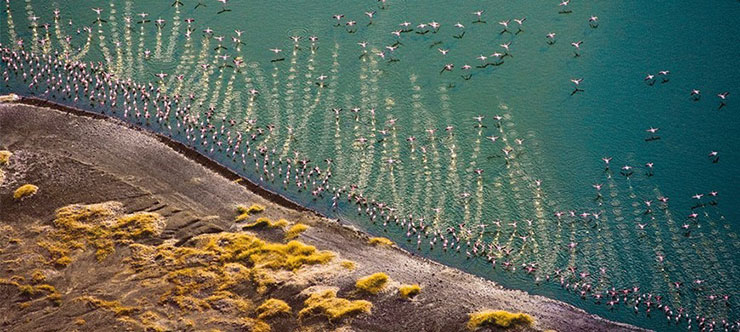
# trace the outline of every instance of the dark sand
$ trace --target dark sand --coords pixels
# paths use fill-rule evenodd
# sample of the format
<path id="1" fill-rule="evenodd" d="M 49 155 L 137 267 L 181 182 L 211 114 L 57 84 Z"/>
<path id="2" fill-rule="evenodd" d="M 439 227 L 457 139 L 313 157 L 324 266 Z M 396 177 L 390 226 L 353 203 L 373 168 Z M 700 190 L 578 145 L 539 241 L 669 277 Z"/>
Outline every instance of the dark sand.
<path id="1" fill-rule="evenodd" d="M 170 239 L 185 240 L 198 234 L 238 230 L 234 223 L 234 207 L 238 204 L 258 203 L 267 206 L 264 216 L 302 222 L 312 226 L 298 239 L 321 249 L 335 251 L 338 256 L 335 261 L 346 259 L 357 263 L 357 268 L 352 272 L 302 274 L 262 296 L 287 298 L 296 313 L 306 296 L 299 294 L 295 285 L 305 286 L 318 285 L 338 287 L 340 296 L 366 299 L 373 303 L 372 313 L 334 324 L 315 323 L 314 330 L 341 328 L 360 331 L 464 331 L 468 313 L 484 309 L 499 309 L 524 312 L 536 317 L 535 330 L 582 331 L 626 331 L 638 328 L 605 320 L 564 303 L 524 292 L 504 289 L 492 282 L 410 254 L 398 248 L 373 247 L 367 244 L 367 235 L 351 227 L 325 218 L 243 181 L 236 182 L 234 174 L 176 143 L 99 116 L 88 116 L 19 104 L 0 105 L 0 150 L 7 149 L 14 153 L 11 164 L 5 167 L 6 179 L 0 186 L 0 261 L 0 278 L 30 274 L 29 257 L 19 257 L 18 253 L 35 245 L 34 239 L 40 228 L 51 227 L 55 210 L 67 204 L 80 203 L 86 204 L 114 200 L 122 202 L 127 211 L 156 211 L 167 218 L 167 226 L 160 238 L 148 240 L 154 244 Z M 50 282 L 63 294 L 62 305 L 57 307 L 36 300 L 28 308 L 20 308 L 23 297 L 10 286 L 0 284 L 0 330 L 119 330 L 129 326 L 120 322 L 111 313 L 69 300 L 82 295 L 91 294 L 111 299 L 119 299 L 125 304 L 145 303 L 146 294 L 134 294 L 138 281 L 120 270 L 127 252 L 124 247 L 100 263 L 91 255 L 83 255 L 68 268 L 44 270 Z M 424 290 L 412 301 L 401 300 L 394 287 L 376 296 L 352 296 L 355 279 L 376 272 L 385 272 L 393 279 L 394 285 L 420 283 Z M 12 191 L 23 183 L 34 183 L 40 187 L 38 194 L 19 203 L 13 200 Z M 311 330 L 290 320 L 271 322 L 272 330 Z M 85 318 L 85 325 L 79 326 L 74 323 L 77 318 Z M 258 234 L 269 239 L 270 233 Z"/>

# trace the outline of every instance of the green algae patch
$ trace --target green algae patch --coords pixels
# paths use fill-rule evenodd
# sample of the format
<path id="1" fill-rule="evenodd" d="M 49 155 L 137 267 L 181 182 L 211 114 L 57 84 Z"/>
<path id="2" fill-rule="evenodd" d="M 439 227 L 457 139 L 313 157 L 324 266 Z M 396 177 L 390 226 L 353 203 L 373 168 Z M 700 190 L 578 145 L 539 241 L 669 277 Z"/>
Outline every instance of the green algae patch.
<path id="1" fill-rule="evenodd" d="M 337 321 L 347 317 L 365 313 L 370 313 L 372 306 L 371 302 L 363 300 L 351 300 L 337 297 L 336 290 L 326 290 L 324 291 L 311 294 L 304 302 L 305 307 L 299 312 L 299 318 L 318 315 L 326 317 L 330 321 Z"/>
<path id="2" fill-rule="evenodd" d="M 265 319 L 270 318 L 281 315 L 290 315 L 291 311 L 291 307 L 284 301 L 279 299 L 270 298 L 257 308 L 258 316 L 259 319 Z"/>
<path id="3" fill-rule="evenodd" d="M 508 328 L 514 326 L 531 326 L 534 322 L 534 318 L 527 314 L 523 313 L 513 313 L 501 310 L 485 310 L 469 314 L 469 322 L 467 323 L 467 327 L 472 330 L 483 327 L 491 327 Z"/>
<path id="4" fill-rule="evenodd" d="M 415 284 L 411 285 L 401 285 L 399 288 L 399 294 L 402 298 L 407 299 L 413 298 L 421 292 L 421 288 L 418 284 Z"/>
<path id="5" fill-rule="evenodd" d="M 289 240 L 293 239 L 299 236 L 302 232 L 306 231 L 306 230 L 310 227 L 306 225 L 301 223 L 296 223 L 287 230 L 285 237 L 288 241 Z"/>
<path id="6" fill-rule="evenodd" d="M 9 164 L 11 158 L 13 154 L 10 151 L 6 150 L 0 150 L 0 166 L 6 165 Z"/>
<path id="7" fill-rule="evenodd" d="M 22 200 L 30 197 L 36 194 L 39 188 L 35 185 L 31 184 L 26 184 L 19 187 L 15 190 L 13 195 L 14 199 L 18 200 Z"/>
<path id="8" fill-rule="evenodd" d="M 357 289 L 374 295 L 379 293 L 386 287 L 390 280 L 389 276 L 387 274 L 380 272 L 367 276 L 363 277 L 357 280 L 356 285 Z"/>
<path id="9" fill-rule="evenodd" d="M 371 237 L 368 241 L 369 244 L 377 246 L 391 246 L 394 244 L 391 240 L 384 237 Z"/>

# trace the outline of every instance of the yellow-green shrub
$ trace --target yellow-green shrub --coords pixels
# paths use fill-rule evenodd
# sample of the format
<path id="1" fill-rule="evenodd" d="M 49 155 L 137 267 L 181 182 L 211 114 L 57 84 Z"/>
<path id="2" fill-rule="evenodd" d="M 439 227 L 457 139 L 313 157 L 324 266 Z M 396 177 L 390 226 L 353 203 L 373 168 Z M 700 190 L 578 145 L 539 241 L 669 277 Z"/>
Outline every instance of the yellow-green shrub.
<path id="1" fill-rule="evenodd" d="M 378 272 L 368 276 L 366 276 L 357 280 L 356 285 L 357 289 L 372 294 L 376 294 L 383 290 L 388 283 L 390 279 L 388 275 L 382 272 Z"/>
<path id="2" fill-rule="evenodd" d="M 9 163 L 10 157 L 12 157 L 13 154 L 9 151 L 5 150 L 0 150 L 0 166 L 4 165 Z"/>
<path id="3" fill-rule="evenodd" d="M 34 185 L 30 184 L 25 184 L 16 189 L 13 196 L 15 200 L 21 200 L 32 196 L 37 193 L 38 189 L 38 187 Z"/>
<path id="4" fill-rule="evenodd" d="M 352 261 L 349 260 L 345 260 L 340 263 L 341 266 L 350 271 L 353 271 L 356 267 L 356 263 Z"/>
<path id="5" fill-rule="evenodd" d="M 322 315 L 326 317 L 331 321 L 336 321 L 351 315 L 356 315 L 362 313 L 370 313 L 373 304 L 364 300 L 348 300 L 344 298 L 337 298 L 335 290 L 326 290 L 324 291 L 311 294 L 309 298 L 304 301 L 305 307 L 299 313 L 299 318 L 311 315 Z"/>
<path id="6" fill-rule="evenodd" d="M 274 221 L 274 222 L 269 219 L 265 217 L 261 217 L 256 220 L 255 221 L 244 226 L 245 229 L 252 228 L 266 227 L 271 228 L 281 228 L 287 226 L 288 222 L 284 219 L 279 219 L 278 221 Z"/>
<path id="7" fill-rule="evenodd" d="M 265 207 L 261 205 L 257 204 L 252 204 L 252 205 L 248 207 L 244 205 L 239 205 L 237 206 L 237 210 L 238 216 L 237 216 L 235 221 L 241 221 L 245 220 L 253 213 L 258 213 L 264 211 Z"/>
<path id="8" fill-rule="evenodd" d="M 286 302 L 279 299 L 270 298 L 257 308 L 257 312 L 259 313 L 258 318 L 263 319 L 274 317 L 278 315 L 291 313 L 291 308 Z"/>
<path id="9" fill-rule="evenodd" d="M 421 290 L 421 287 L 417 284 L 413 284 L 415 285 L 403 285 L 399 287 L 399 293 L 401 297 L 406 299 L 411 298 L 419 294 Z"/>
<path id="10" fill-rule="evenodd" d="M 83 296 L 76 299 L 77 301 L 81 301 L 86 302 L 96 307 L 104 309 L 113 312 L 117 316 L 127 316 L 139 310 L 139 309 L 134 307 L 124 306 L 118 301 L 108 301 L 100 299 L 90 296 Z"/>
<path id="11" fill-rule="evenodd" d="M 472 330 L 486 326 L 491 326 L 503 328 L 507 328 L 516 325 L 530 326 L 535 320 L 530 315 L 523 313 L 513 313 L 501 310 L 485 310 L 480 312 L 471 313 L 467 325 L 468 328 Z"/>
<path id="12" fill-rule="evenodd" d="M 394 244 L 391 240 L 384 237 L 371 237 L 368 241 L 369 244 L 379 246 L 391 246 Z"/>
<path id="13" fill-rule="evenodd" d="M 310 227 L 306 225 L 301 223 L 297 223 L 289 228 L 285 236 L 286 239 L 293 239 L 297 237 L 303 232 L 309 228 Z"/>

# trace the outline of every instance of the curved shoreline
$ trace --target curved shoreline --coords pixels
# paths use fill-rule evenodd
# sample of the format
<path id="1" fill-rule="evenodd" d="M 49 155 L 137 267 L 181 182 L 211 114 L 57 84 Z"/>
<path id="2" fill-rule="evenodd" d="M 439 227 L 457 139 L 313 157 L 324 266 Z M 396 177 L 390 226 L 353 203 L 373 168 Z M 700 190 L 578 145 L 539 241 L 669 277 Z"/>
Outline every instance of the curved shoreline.
<path id="1" fill-rule="evenodd" d="M 204 155 L 190 147 L 167 136 L 148 129 L 133 125 L 122 120 L 98 113 L 88 111 L 64 105 L 36 97 L 31 97 L 21 96 L 21 99 L 15 102 L 21 104 L 58 110 L 64 112 L 95 119 L 100 119 L 113 122 L 113 123 L 146 133 L 155 137 L 161 142 L 181 154 L 232 181 L 240 180 L 239 184 L 254 192 L 270 201 L 285 207 L 303 212 L 309 212 L 321 217 L 326 218 L 327 217 L 315 210 L 306 207 L 295 202 L 284 196 L 265 188 L 238 174 L 229 168 L 210 158 Z"/>
<path id="2" fill-rule="evenodd" d="M 118 119 L 96 113 L 74 108 L 33 97 L 23 97 L 17 104 L 32 106 L 39 109 L 47 108 L 88 118 L 107 121 L 136 131 L 151 137 L 192 161 L 222 176 L 233 183 L 240 179 L 239 183 L 250 191 L 274 203 L 293 210 L 310 213 L 318 217 L 323 217 L 320 213 L 302 206 L 287 198 L 266 189 L 237 174 L 226 167 L 190 148 L 168 137 L 125 122 Z M 608 320 L 598 315 L 589 313 L 582 309 L 565 302 L 543 296 L 530 294 L 524 290 L 507 289 L 492 281 L 443 264 L 425 257 L 417 255 L 395 245 L 393 249 L 411 258 L 436 267 L 442 270 L 452 270 L 457 274 L 477 279 L 480 285 L 494 286 L 500 290 L 518 296 L 527 297 L 544 305 L 552 305 L 564 309 L 568 309 L 584 318 L 589 318 L 613 328 L 617 327 L 629 330 L 644 330 L 628 324 Z M 350 231 L 361 237 L 367 238 L 367 233 L 354 227 L 350 224 L 324 223 L 330 228 L 338 227 L 346 231 Z"/>

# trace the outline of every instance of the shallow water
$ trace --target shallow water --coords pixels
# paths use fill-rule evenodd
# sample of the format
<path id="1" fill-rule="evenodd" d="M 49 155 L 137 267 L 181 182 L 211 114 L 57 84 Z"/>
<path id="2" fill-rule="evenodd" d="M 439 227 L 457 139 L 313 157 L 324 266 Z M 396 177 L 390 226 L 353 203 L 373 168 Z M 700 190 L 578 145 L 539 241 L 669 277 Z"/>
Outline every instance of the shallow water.
<path id="1" fill-rule="evenodd" d="M 276 125 L 263 144 L 285 159 L 296 152 L 324 168 L 324 159 L 332 158 L 333 186 L 356 184 L 366 197 L 391 204 L 403 215 L 413 214 L 440 231 L 465 223 L 469 240 L 502 245 L 512 250 L 509 256 L 494 252 L 498 264 L 495 271 L 484 258 L 466 259 L 464 242 L 460 253 L 442 252 L 439 243 L 430 251 L 428 238 L 421 237 L 424 255 L 509 286 L 562 300 L 607 318 L 657 330 L 674 330 L 656 307 L 647 319 L 643 305 L 639 315 L 621 302 L 614 309 L 564 290 L 558 282 L 541 280 L 561 269 L 567 283 L 591 283 L 596 291 L 637 287 L 644 293 L 660 294 L 671 308 L 684 307 L 689 314 L 737 321 L 737 299 L 730 297 L 729 305 L 707 297 L 738 294 L 738 215 L 740 179 L 736 174 L 740 136 L 736 135 L 740 44 L 740 2 L 695 3 L 672 1 L 628 2 L 595 1 L 570 3 L 571 14 L 560 14 L 557 2 L 450 3 L 446 1 L 405 2 L 389 0 L 387 9 L 380 9 L 375 1 L 308 3 L 254 1 L 228 3 L 228 12 L 217 14 L 222 5 L 212 0 L 196 10 L 193 0 L 176 9 L 165 1 L 94 1 L 89 4 L 25 0 L 12 2 L 0 18 L 0 41 L 5 45 L 20 37 L 35 52 L 65 49 L 64 35 L 71 35 L 72 54 L 78 46 L 88 50 L 79 60 L 101 61 L 118 77 L 157 84 L 156 72 L 169 73 L 162 86 L 171 94 L 194 94 L 205 106 L 193 112 L 204 112 L 212 104 L 218 117 Z M 376 234 L 384 234 L 410 250 L 417 250 L 415 233 L 406 241 L 406 229 L 359 216 L 355 206 L 344 201 L 333 211 L 329 201 L 282 187 L 280 179 L 262 184 L 323 213 L 346 220 Z M 373 54 L 396 42 L 392 33 L 403 20 L 415 24 L 434 20 L 442 24 L 438 32 L 401 34 L 399 49 L 387 54 L 400 61 L 390 63 Z M 500 52 L 507 41 L 512 49 L 501 65 L 478 68 L 477 56 Z M 219 67 L 219 55 L 242 56 L 247 65 L 239 72 Z M 243 169 L 220 154 L 209 155 L 260 183 L 260 177 L 251 166 Z M 344 25 L 336 27 L 331 15 L 340 13 L 359 23 L 351 34 Z M 139 11 L 167 21 L 159 30 L 153 23 L 137 24 Z M 527 17 L 520 33 L 512 20 L 509 32 L 501 33 L 500 20 Z M 669 80 L 647 85 L 644 76 L 670 69 Z M 556 211 L 599 213 L 600 218 L 554 217 Z M 205 26 L 224 36 L 224 49 L 214 50 L 219 42 L 202 34 Z M 1 91 L 29 92 L 24 83 L 13 79 Z M 660 140 L 646 141 L 648 127 L 659 127 Z M 187 17 L 194 17 L 192 40 L 185 39 Z M 93 23 L 97 15 L 87 7 L 102 7 L 104 23 Z M 573 94 L 572 78 L 583 78 L 582 91 Z M 239 48 L 231 40 L 235 29 L 244 31 Z M 485 10 L 483 23 L 474 23 L 474 10 Z M 619 173 L 624 164 L 635 167 L 630 178 Z M 88 48 L 86 32 L 75 32 L 84 25 L 93 28 Z M 472 65 L 470 80 L 461 77 L 465 63 Z M 720 192 L 717 197 L 690 198 L 696 193 Z M 605 171 L 601 157 L 613 157 L 611 170 Z M 689 96 L 691 89 L 700 89 L 703 95 L 697 102 Z M 715 94 L 730 91 L 724 108 Z M 532 275 L 522 272 L 525 263 L 537 264 Z M 600 17 L 597 29 L 588 25 L 591 14 Z M 378 11 L 370 26 L 363 11 Z M 37 41 L 48 35 L 43 23 L 49 23 L 47 49 Z M 268 49 L 283 48 L 279 63 Z M 52 9 L 60 8 L 59 27 L 54 24 Z M 555 44 L 546 43 L 547 32 L 557 32 Z M 583 40 L 578 58 L 570 43 Z M 302 36 L 299 49 L 293 49 L 292 35 Z M 368 41 L 368 55 L 363 57 L 359 41 Z M 717 150 L 721 159 L 716 164 L 706 155 Z M 463 30 L 453 26 L 457 21 L 465 25 L 463 38 L 453 38 Z M 654 176 L 647 176 L 646 162 L 654 162 Z M 439 72 L 446 63 L 456 64 L 452 72 Z M 691 289 L 695 279 L 706 280 L 700 289 Z M 666 209 L 657 200 L 658 196 L 670 197 Z M 249 99 L 249 88 L 260 90 L 258 98 Z M 516 271 L 502 269 L 502 262 L 511 262 Z M 484 116 L 482 128 L 475 128 L 477 115 Z M 653 201 L 652 213 L 646 213 L 645 200 Z M 206 76 L 198 65 L 212 63 Z M 330 108 L 344 108 L 338 120 Z M 603 184 L 598 200 L 593 183 Z M 697 221 L 686 221 L 692 211 L 699 214 Z M 322 88 L 316 84 L 320 75 L 327 75 Z M 504 158 L 503 148 L 512 148 L 511 157 Z M 308 36 L 320 38 L 312 49 Z M 350 108 L 361 107 L 356 120 Z M 501 137 L 494 143 L 485 138 L 492 135 Z M 29 17 L 39 16 L 35 29 Z M 690 224 L 690 236 L 680 226 Z M 425 129 L 437 129 L 432 138 Z M 678 291 L 672 282 L 684 282 Z M 450 49 L 445 57 L 437 49 Z M 173 78 L 184 74 L 182 84 Z"/>

